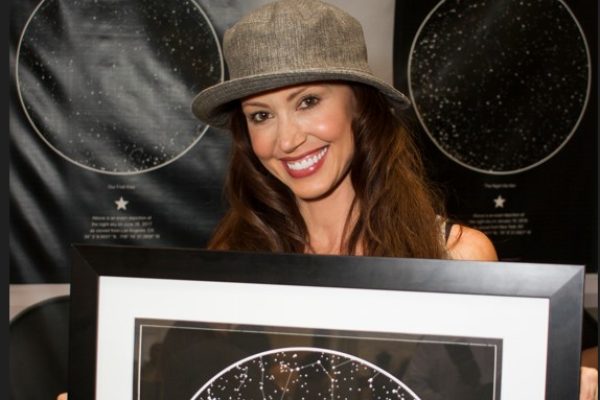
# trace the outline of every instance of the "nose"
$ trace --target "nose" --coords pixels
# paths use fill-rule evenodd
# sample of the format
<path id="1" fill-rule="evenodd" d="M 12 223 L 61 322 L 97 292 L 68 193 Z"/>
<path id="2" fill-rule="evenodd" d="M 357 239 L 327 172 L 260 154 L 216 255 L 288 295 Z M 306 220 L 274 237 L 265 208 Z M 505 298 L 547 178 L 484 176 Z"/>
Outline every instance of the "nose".
<path id="1" fill-rule="evenodd" d="M 286 116 L 278 119 L 278 143 L 281 150 L 286 153 L 290 153 L 292 152 L 306 141 L 307 135 L 304 127 L 292 116 Z"/>

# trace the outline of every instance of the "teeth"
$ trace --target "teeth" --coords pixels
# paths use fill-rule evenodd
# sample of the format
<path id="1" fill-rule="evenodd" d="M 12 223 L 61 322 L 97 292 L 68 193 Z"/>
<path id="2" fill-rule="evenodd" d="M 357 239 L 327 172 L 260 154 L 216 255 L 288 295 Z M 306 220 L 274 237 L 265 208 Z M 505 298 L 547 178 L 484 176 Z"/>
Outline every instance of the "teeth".
<path id="1" fill-rule="evenodd" d="M 326 153 L 329 147 L 325 147 L 315 155 L 306 158 L 300 161 L 294 162 L 288 162 L 287 165 L 291 170 L 300 170 L 309 168 L 318 162 Z"/>

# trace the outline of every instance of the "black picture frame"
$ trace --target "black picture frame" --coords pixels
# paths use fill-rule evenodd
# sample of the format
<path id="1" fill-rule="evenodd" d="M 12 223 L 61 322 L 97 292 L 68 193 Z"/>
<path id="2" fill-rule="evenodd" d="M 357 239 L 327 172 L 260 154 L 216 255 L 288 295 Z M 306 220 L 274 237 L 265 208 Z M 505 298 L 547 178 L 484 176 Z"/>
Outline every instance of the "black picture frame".
<path id="1" fill-rule="evenodd" d="M 123 294 L 137 296 L 134 290 L 151 291 L 150 301 L 164 307 L 166 297 L 161 291 L 163 286 L 183 292 L 191 286 L 193 293 L 201 294 L 195 285 L 219 285 L 221 289 L 259 286 L 263 289 L 285 289 L 285 293 L 302 293 L 307 290 L 318 290 L 327 295 L 330 291 L 334 297 L 341 291 L 373 294 L 374 298 L 383 294 L 416 296 L 433 299 L 434 307 L 443 307 L 439 300 L 459 298 L 467 304 L 475 304 L 469 296 L 499 304 L 514 301 L 542 304 L 548 315 L 543 326 L 537 326 L 545 333 L 543 354 L 538 354 L 545 370 L 543 385 L 535 395 L 541 399 L 575 399 L 578 392 L 584 272 L 584 266 L 548 264 L 390 258 L 212 251 L 193 249 L 76 244 L 72 252 L 69 372 L 69 396 L 71 400 L 105 398 L 100 362 L 105 356 L 111 359 L 120 352 L 100 334 L 109 328 L 112 337 L 121 335 L 105 325 L 118 313 L 128 308 L 128 300 L 122 298 Z M 480 326 L 472 310 L 457 308 L 453 311 L 468 325 Z M 154 305 L 150 304 L 141 318 L 165 318 L 165 310 L 153 316 Z M 491 316 L 500 326 L 512 324 L 513 316 Z M 107 288 L 115 282 L 122 292 L 118 297 Z M 134 367 L 132 362 L 123 367 L 132 378 Z M 104 301 L 116 301 L 120 307 L 103 306 Z M 512 368 L 513 359 L 508 363 L 502 359 L 503 368 Z M 531 327 L 515 327 L 522 332 L 529 331 Z M 512 385 L 503 374 L 502 384 Z M 429 316 L 423 316 L 422 321 L 435 320 Z M 125 342 L 134 341 L 126 334 Z M 130 325 L 126 323 L 117 322 L 116 326 Z M 315 307 L 310 313 L 319 314 Z M 524 361 L 529 355 L 520 354 Z M 128 383 L 128 394 L 133 385 Z M 502 398 L 513 398 L 504 393 Z M 515 394 L 521 388 L 513 388 Z M 477 331 L 472 336 L 481 336 Z"/>

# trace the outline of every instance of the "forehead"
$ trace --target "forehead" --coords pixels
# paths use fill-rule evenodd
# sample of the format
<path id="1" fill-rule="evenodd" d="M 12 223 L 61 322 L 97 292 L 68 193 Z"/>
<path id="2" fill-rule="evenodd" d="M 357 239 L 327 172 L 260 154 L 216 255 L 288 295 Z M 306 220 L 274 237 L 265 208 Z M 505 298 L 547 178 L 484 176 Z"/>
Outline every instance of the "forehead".
<path id="1" fill-rule="evenodd" d="M 259 102 L 282 101 L 292 101 L 297 97 L 309 94 L 327 94 L 338 97 L 342 99 L 354 100 L 354 94 L 350 85 L 345 83 L 331 82 L 316 82 L 312 83 L 300 84 L 271 90 L 246 97 L 241 100 L 242 105 Z"/>

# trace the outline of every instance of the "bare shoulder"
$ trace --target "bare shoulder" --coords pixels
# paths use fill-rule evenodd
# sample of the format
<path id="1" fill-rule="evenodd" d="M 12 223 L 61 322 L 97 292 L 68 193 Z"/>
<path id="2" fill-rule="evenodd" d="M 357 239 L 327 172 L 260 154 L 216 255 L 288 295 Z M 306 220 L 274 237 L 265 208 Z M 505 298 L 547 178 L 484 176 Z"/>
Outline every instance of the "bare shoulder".
<path id="1" fill-rule="evenodd" d="M 493 261 L 497 261 L 498 259 L 496 251 L 490 239 L 482 231 L 456 224 L 452 226 L 447 242 L 447 248 L 449 256 L 453 259 L 462 260 Z"/>

